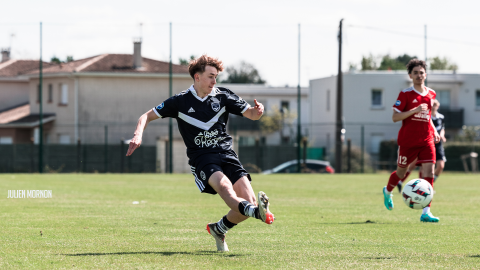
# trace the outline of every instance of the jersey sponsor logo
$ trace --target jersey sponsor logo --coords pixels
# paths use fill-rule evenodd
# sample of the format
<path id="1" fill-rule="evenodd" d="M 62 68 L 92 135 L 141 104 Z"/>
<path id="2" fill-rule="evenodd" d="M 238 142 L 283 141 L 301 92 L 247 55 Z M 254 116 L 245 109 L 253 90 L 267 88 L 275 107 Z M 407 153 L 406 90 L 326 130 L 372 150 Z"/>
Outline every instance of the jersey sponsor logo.
<path id="1" fill-rule="evenodd" d="M 194 140 L 195 144 L 203 148 L 204 147 L 208 147 L 212 146 L 213 148 L 218 146 L 219 141 L 223 140 L 227 137 L 215 137 L 219 134 L 218 130 L 214 130 L 210 132 L 208 131 L 201 132 L 196 136 Z"/>
<path id="2" fill-rule="evenodd" d="M 214 111 L 217 112 L 219 111 L 221 106 L 220 105 L 220 101 L 218 99 L 214 98 L 212 98 L 211 101 L 212 101 L 211 106 Z"/>
<path id="3" fill-rule="evenodd" d="M 159 110 L 163 108 L 164 107 L 164 103 L 162 103 L 155 108 L 158 110 Z"/>
<path id="4" fill-rule="evenodd" d="M 206 176 L 204 172 L 202 171 L 201 170 L 200 175 L 203 180 L 206 180 Z"/>
<path id="5" fill-rule="evenodd" d="M 424 118 L 426 121 L 430 121 L 429 110 L 425 111 L 422 111 L 416 114 L 414 114 L 414 118 L 418 118 L 423 120 Z M 415 120 L 419 120 L 417 119 L 412 119 Z"/>
<path id="6" fill-rule="evenodd" d="M 395 106 L 399 106 L 401 103 L 400 99 L 399 101 L 398 99 L 395 103 Z"/>
<path id="7" fill-rule="evenodd" d="M 415 98 L 412 103 L 418 103 L 418 102 Z"/>
<path id="8" fill-rule="evenodd" d="M 191 107 L 188 111 L 188 113 L 191 113 L 196 111 Z"/>

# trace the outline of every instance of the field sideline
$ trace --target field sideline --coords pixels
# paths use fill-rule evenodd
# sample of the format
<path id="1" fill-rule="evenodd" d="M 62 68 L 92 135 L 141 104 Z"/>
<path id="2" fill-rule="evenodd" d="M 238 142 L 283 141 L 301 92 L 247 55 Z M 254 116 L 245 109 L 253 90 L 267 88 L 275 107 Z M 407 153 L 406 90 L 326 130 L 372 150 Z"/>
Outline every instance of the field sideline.
<path id="1" fill-rule="evenodd" d="M 427 224 L 419 222 L 421 211 L 408 209 L 395 189 L 394 194 L 395 209 L 390 212 L 385 209 L 381 191 L 388 178 L 388 174 L 320 175 L 253 175 L 254 191 L 264 190 L 271 199 L 271 209 L 277 219 L 271 227 L 256 220 L 248 220 L 227 233 L 227 242 L 231 251 L 227 253 L 217 253 L 214 240 L 205 230 L 207 222 L 216 222 L 227 212 L 227 208 L 219 196 L 200 194 L 191 175 L 131 174 L 0 174 L 0 269 L 34 268 L 125 269 L 189 269 L 194 268 L 215 269 L 235 268 L 239 269 L 368 268 L 480 268 L 480 180 L 478 175 L 444 174 L 437 181 L 432 213 L 441 218 L 440 224 Z M 8 190 L 52 190 L 53 199 L 8 199 Z"/>

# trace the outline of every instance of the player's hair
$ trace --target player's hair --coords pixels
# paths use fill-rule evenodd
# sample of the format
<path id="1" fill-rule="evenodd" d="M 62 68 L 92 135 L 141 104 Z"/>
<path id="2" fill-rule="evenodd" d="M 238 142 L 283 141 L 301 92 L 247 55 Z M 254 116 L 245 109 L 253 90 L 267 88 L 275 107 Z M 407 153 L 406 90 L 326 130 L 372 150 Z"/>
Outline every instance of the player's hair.
<path id="1" fill-rule="evenodd" d="M 420 60 L 416 58 L 412 59 L 411 59 L 406 66 L 408 71 L 408 74 L 412 74 L 411 73 L 413 69 L 414 68 L 418 66 L 423 67 L 426 72 L 427 67 L 426 62 L 422 60 Z"/>
<path id="2" fill-rule="evenodd" d="M 197 72 L 202 73 L 205 71 L 205 68 L 208 64 L 208 66 L 212 66 L 216 68 L 218 72 L 222 72 L 224 68 L 223 69 L 223 65 L 222 61 L 218 60 L 218 58 L 214 58 L 206 55 L 203 55 L 198 58 L 191 61 L 188 68 L 189 70 L 190 75 L 194 80 L 194 76 Z"/>

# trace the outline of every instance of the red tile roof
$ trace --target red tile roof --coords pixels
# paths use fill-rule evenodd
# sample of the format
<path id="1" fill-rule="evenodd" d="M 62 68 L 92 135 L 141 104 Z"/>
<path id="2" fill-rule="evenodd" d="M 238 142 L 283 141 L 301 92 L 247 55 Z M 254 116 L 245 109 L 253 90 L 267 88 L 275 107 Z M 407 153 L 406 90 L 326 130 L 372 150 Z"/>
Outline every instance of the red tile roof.
<path id="1" fill-rule="evenodd" d="M 38 60 L 20 60 L 12 59 L 1 63 L 0 64 L 0 77 L 13 77 L 21 75 L 26 74 L 35 70 L 38 70 L 40 61 Z M 43 62 L 43 68 L 47 68 L 53 65 L 52 64 L 45 62 Z"/>
<path id="2" fill-rule="evenodd" d="M 43 70 L 44 74 L 53 73 L 86 72 L 104 72 L 127 73 L 169 73 L 169 63 L 167 62 L 155 60 L 147 58 L 143 58 L 142 69 L 133 69 L 133 55 L 129 54 L 102 54 L 104 55 L 99 55 L 66 63 L 58 64 L 48 67 Z M 188 74 L 188 67 L 180 65 L 172 64 L 172 72 L 175 74 Z M 38 74 L 40 70 L 36 70 L 29 73 L 30 74 Z"/>

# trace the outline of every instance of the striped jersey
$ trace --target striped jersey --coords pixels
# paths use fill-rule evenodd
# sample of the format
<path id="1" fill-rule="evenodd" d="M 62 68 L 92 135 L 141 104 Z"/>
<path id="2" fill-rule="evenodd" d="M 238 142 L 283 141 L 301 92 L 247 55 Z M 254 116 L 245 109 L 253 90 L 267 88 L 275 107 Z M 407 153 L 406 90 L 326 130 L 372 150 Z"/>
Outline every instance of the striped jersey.
<path id="1" fill-rule="evenodd" d="M 160 117 L 165 118 L 167 117 L 176 118 L 179 130 L 187 148 L 187 155 L 191 161 L 205 153 L 220 152 L 232 150 L 232 137 L 226 132 L 229 113 L 241 116 L 250 106 L 247 102 L 228 89 L 220 87 L 213 89 L 210 94 L 203 98 L 199 98 L 193 85 L 188 89 L 170 98 L 152 109 Z"/>

